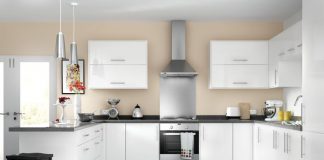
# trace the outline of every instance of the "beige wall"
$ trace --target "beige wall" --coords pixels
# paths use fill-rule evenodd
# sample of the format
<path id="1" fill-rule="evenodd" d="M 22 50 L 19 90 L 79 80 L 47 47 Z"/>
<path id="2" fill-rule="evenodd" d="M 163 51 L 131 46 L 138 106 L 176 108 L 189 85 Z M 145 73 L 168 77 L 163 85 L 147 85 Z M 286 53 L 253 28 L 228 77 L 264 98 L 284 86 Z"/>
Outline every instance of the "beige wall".
<path id="1" fill-rule="evenodd" d="M 159 114 L 159 73 L 169 62 L 171 58 L 170 34 L 171 28 L 169 22 L 159 21 L 161 22 L 82 22 L 77 24 L 77 39 L 80 58 L 87 59 L 87 40 L 114 39 L 143 39 L 148 40 L 149 44 L 149 75 L 149 89 L 145 90 L 86 90 L 86 94 L 82 96 L 82 112 L 92 112 L 106 107 L 106 100 L 110 97 L 117 97 L 121 99 L 119 109 L 122 114 L 130 114 L 134 106 L 138 103 L 144 111 L 144 114 Z M 187 59 L 197 71 L 199 74 L 197 81 L 197 114 L 224 114 L 227 106 L 232 105 L 237 105 L 238 102 L 250 102 L 252 106 L 260 111 L 264 101 L 268 99 L 278 98 L 282 99 L 282 89 L 256 90 L 208 90 L 209 61 L 209 41 L 219 39 L 255 39 L 266 40 L 282 31 L 282 23 L 253 22 L 188 22 L 187 27 Z M 58 28 L 58 23 L 0 23 L 0 55 L 53 55 L 55 35 Z M 65 23 L 63 27 L 66 38 L 67 46 L 71 39 L 71 27 L 70 23 Z M 59 77 L 58 80 L 58 96 L 61 92 L 61 85 Z M 58 69 L 58 77 L 60 76 L 60 69 Z"/>

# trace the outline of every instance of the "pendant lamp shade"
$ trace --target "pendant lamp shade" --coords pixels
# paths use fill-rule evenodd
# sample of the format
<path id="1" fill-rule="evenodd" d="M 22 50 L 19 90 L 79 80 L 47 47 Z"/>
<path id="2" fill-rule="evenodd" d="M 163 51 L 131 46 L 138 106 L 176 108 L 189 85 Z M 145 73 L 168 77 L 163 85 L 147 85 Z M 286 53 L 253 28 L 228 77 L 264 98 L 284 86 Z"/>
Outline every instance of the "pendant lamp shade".
<path id="1" fill-rule="evenodd" d="M 72 42 L 70 46 L 71 58 L 71 64 L 78 64 L 77 48 L 77 43 L 76 42 Z"/>
<path id="2" fill-rule="evenodd" d="M 65 59 L 66 58 L 65 51 L 65 45 L 64 34 L 61 32 L 59 32 L 56 37 L 56 46 L 55 50 L 56 49 L 55 51 L 57 56 L 57 58 L 61 59 Z"/>
<path id="3" fill-rule="evenodd" d="M 70 46 L 71 58 L 71 64 L 73 64 L 77 65 L 78 63 L 77 45 L 75 38 L 75 7 L 79 4 L 75 2 L 72 2 L 71 4 L 73 11 L 73 40 Z"/>
<path id="4" fill-rule="evenodd" d="M 61 0 L 59 2 L 60 7 L 59 5 L 59 24 L 60 22 L 59 27 L 60 25 L 59 30 L 60 30 L 57 34 L 56 39 L 56 44 L 55 48 L 56 56 L 58 59 L 64 59 L 66 58 L 65 49 L 65 43 L 64 34 L 62 32 L 62 7 Z"/>

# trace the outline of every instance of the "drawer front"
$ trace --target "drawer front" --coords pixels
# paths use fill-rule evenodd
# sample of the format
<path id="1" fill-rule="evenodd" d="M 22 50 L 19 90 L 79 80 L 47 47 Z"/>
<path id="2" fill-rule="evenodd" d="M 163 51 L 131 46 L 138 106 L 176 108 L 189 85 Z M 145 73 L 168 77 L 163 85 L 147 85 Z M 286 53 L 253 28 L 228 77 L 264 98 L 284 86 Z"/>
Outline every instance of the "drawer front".
<path id="1" fill-rule="evenodd" d="M 97 41 L 93 40 L 95 41 L 90 41 L 88 42 L 89 58 L 89 64 L 147 64 L 147 58 L 148 42 L 145 40 L 132 40 L 126 41 L 128 40 L 112 41 Z"/>
<path id="2" fill-rule="evenodd" d="M 211 59 L 211 64 L 268 64 L 268 41 L 211 41 L 210 45 Z"/>
<path id="3" fill-rule="evenodd" d="M 92 157 L 94 153 L 95 152 L 94 147 L 92 143 L 88 142 L 88 143 L 83 144 L 79 146 L 78 145 L 77 152 L 78 160 L 95 160 L 93 159 L 92 158 Z"/>
<path id="4" fill-rule="evenodd" d="M 83 129 L 77 132 L 76 133 L 78 145 L 84 144 L 85 143 L 97 137 L 101 137 L 102 139 L 103 135 L 103 127 L 102 125 L 98 125 L 96 126 L 95 126 L 88 128 Z"/>
<path id="5" fill-rule="evenodd" d="M 268 66 L 266 65 L 213 65 L 211 69 L 210 89 L 211 88 L 231 88 L 235 89 L 236 88 L 240 89 L 241 88 L 268 88 Z"/>
<path id="6" fill-rule="evenodd" d="M 89 88 L 92 89 L 146 89 L 147 87 L 147 66 L 145 65 L 89 65 Z"/>

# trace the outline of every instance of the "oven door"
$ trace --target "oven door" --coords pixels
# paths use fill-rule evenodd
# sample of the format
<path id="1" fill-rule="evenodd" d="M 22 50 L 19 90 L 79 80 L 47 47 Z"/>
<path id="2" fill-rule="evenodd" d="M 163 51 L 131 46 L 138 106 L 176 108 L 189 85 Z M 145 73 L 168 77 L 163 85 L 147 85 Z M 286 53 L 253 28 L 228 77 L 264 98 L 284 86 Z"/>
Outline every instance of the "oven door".
<path id="1" fill-rule="evenodd" d="M 186 132 L 195 133 L 194 140 L 194 151 L 193 160 L 198 160 L 199 158 L 199 131 L 160 131 L 160 160 L 181 160 L 180 156 L 181 148 L 181 142 L 180 133 Z"/>

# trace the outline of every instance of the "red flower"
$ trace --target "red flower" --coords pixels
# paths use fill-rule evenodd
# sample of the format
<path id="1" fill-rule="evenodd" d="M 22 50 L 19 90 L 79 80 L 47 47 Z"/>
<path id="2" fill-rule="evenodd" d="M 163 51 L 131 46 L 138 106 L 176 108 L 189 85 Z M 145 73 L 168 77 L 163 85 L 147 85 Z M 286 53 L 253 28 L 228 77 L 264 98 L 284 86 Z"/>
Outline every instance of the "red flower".
<path id="1" fill-rule="evenodd" d="M 74 80 L 76 81 L 72 81 L 69 85 L 69 89 L 70 91 L 79 92 L 85 90 L 85 87 L 82 81 L 81 83 L 79 80 Z"/>

